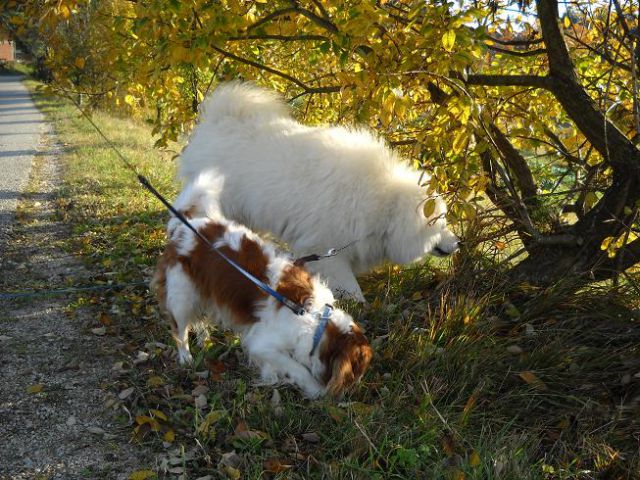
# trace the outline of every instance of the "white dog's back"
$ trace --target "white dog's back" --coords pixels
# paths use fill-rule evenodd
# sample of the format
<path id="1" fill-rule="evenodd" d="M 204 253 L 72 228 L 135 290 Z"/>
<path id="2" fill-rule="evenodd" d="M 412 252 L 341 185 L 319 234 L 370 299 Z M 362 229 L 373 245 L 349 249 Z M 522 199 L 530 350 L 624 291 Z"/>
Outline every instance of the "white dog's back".
<path id="1" fill-rule="evenodd" d="M 335 127 L 308 127 L 293 119 L 287 106 L 275 95 L 250 83 L 233 82 L 219 86 L 204 103 L 199 121 L 181 157 L 179 174 L 185 183 L 206 170 L 224 180 L 220 195 L 220 206 L 224 215 L 257 230 L 269 231 L 288 243 L 296 254 L 309 254 L 357 242 L 342 254 L 350 266 L 351 283 L 357 284 L 351 272 L 364 272 L 387 258 L 398 263 L 406 263 L 427 254 L 440 240 L 441 227 L 428 226 L 418 207 L 425 195 L 418 183 L 420 174 L 405 164 L 382 140 L 366 129 Z M 445 205 L 440 201 L 435 216 L 445 213 Z M 332 278 L 332 272 L 323 272 Z"/>

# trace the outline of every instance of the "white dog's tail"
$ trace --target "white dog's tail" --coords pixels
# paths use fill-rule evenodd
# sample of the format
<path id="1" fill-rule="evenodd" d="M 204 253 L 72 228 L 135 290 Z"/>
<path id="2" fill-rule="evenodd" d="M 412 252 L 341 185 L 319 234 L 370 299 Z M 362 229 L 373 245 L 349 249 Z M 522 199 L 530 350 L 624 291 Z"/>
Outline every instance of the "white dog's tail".
<path id="1" fill-rule="evenodd" d="M 209 171 L 199 174 L 193 180 L 188 183 L 176 199 L 173 205 L 177 210 L 189 218 L 200 217 L 206 217 L 216 219 L 221 215 L 220 204 L 220 194 L 222 190 L 223 180 L 215 171 L 209 170 Z M 176 218 L 171 220 L 179 221 Z"/>
<path id="2" fill-rule="evenodd" d="M 215 90 L 202 104 L 199 122 L 212 124 L 229 117 L 242 121 L 259 121 L 267 119 L 290 117 L 289 107 L 274 92 L 261 88 L 250 82 L 235 81 L 220 85 Z"/>

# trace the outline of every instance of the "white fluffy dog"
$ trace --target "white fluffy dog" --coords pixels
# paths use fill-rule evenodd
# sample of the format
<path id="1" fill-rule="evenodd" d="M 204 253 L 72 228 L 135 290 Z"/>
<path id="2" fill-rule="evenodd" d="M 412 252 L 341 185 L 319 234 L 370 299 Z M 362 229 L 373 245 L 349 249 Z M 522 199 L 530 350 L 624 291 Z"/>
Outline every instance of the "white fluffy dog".
<path id="1" fill-rule="evenodd" d="M 287 242 L 296 256 L 327 252 L 331 248 L 351 245 L 336 256 L 312 263 L 309 267 L 326 278 L 332 290 L 338 294 L 364 300 L 355 275 L 367 271 L 386 260 L 402 264 L 418 260 L 426 254 L 447 255 L 458 249 L 458 239 L 445 226 L 446 203 L 437 197 L 435 212 L 426 219 L 422 207 L 425 198 L 424 188 L 419 185 L 420 173 L 412 169 L 380 139 L 366 129 L 336 127 L 308 127 L 293 119 L 287 106 L 275 95 L 250 83 L 231 82 L 220 86 L 204 103 L 198 123 L 181 157 L 179 174 L 186 183 L 208 170 L 224 179 L 219 201 L 224 215 L 257 230 L 267 231 Z"/>

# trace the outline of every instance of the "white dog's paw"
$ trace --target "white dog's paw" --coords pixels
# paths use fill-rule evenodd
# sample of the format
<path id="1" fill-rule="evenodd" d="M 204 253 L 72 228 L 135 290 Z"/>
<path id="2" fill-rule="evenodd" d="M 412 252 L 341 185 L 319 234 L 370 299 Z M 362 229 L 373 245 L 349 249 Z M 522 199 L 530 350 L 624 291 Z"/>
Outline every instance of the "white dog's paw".
<path id="1" fill-rule="evenodd" d="M 317 382 L 312 383 L 301 386 L 305 397 L 311 400 L 318 399 L 326 393 L 326 388 Z"/>
<path id="2" fill-rule="evenodd" d="M 183 366 L 186 365 L 193 363 L 193 358 L 189 350 L 183 348 L 179 348 L 178 351 L 178 357 L 177 355 L 178 364 Z"/>

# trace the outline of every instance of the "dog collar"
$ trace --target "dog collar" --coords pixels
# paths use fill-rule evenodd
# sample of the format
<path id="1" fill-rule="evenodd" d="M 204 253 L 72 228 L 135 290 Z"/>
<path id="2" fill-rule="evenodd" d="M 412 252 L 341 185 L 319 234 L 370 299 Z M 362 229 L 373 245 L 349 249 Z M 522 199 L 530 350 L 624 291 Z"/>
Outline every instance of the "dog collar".
<path id="1" fill-rule="evenodd" d="M 332 314 L 333 310 L 333 305 L 325 304 L 324 308 L 320 317 L 319 322 L 314 333 L 313 340 L 312 348 L 309 355 L 311 356 L 315 351 L 320 342 L 320 341 Z M 320 312 L 316 312 L 317 316 Z"/>

